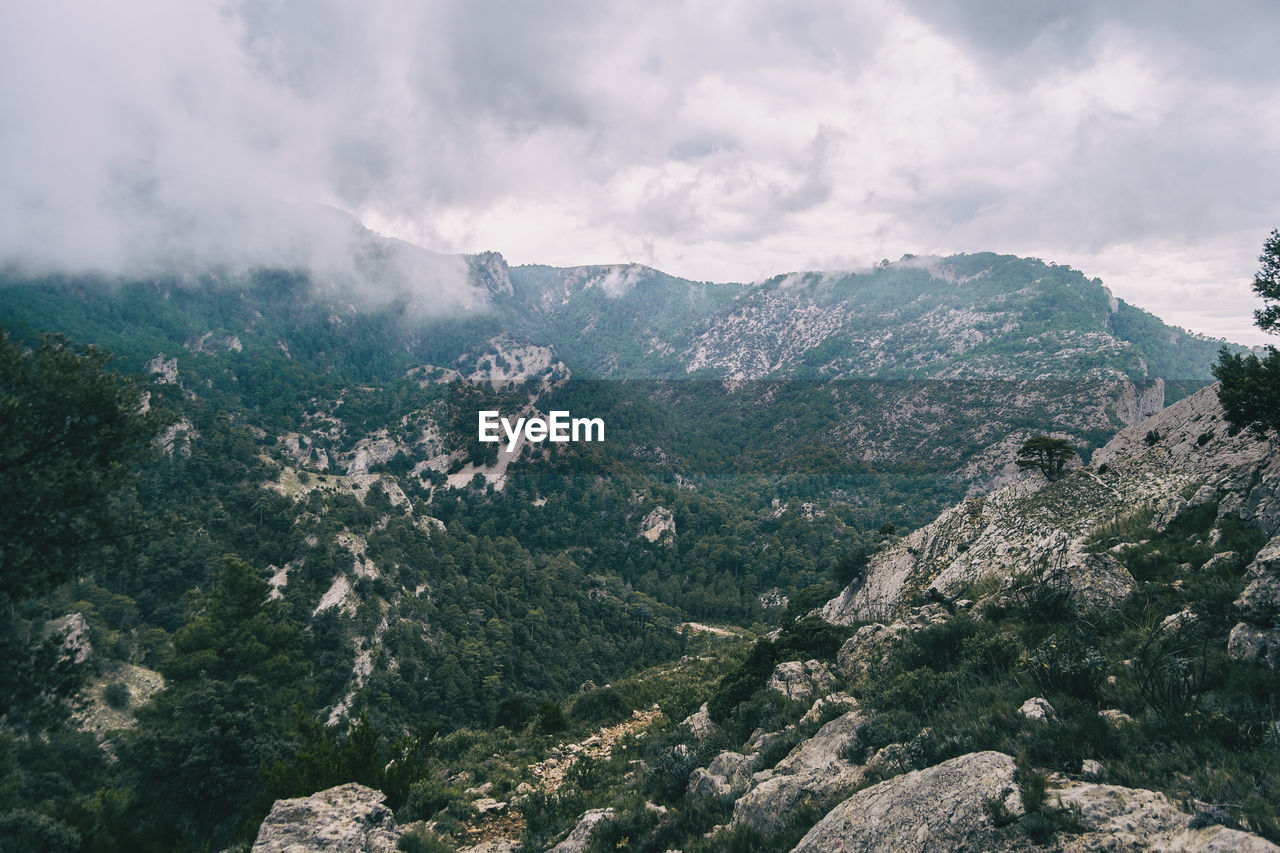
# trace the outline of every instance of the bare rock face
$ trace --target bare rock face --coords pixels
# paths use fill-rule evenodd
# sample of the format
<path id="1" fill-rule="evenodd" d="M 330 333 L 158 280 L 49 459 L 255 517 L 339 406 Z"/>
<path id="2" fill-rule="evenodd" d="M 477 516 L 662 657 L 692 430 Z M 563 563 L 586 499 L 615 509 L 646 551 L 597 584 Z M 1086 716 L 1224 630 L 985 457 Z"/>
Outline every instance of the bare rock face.
<path id="1" fill-rule="evenodd" d="M 733 825 L 747 825 L 764 834 L 770 834 L 782 828 L 793 809 L 806 802 L 820 802 L 838 797 L 856 787 L 865 773 L 864 768 L 855 765 L 841 757 L 842 753 L 857 744 L 857 731 L 864 721 L 862 713 L 856 709 L 826 724 L 810 739 L 798 745 L 773 770 L 755 774 L 753 786 L 734 804 Z"/>
<path id="2" fill-rule="evenodd" d="M 1209 853 L 1213 851 L 1241 851 L 1245 853 L 1260 853 L 1280 850 L 1277 846 L 1255 835 L 1219 826 L 1191 829 L 1191 816 L 1175 807 L 1164 794 L 1148 790 L 1098 784 L 1073 784 L 1056 793 L 1057 804 L 1077 812 L 1088 832 L 1062 837 L 1062 850 L 1074 853 L 1122 850 L 1173 850 L 1189 853 Z"/>
<path id="3" fill-rule="evenodd" d="M 252 849 L 253 853 L 375 853 L 395 853 L 402 832 L 397 826 L 392 812 L 383 804 L 385 794 L 355 783 L 348 783 L 306 797 L 276 801 L 261 827 Z"/>
<path id="4" fill-rule="evenodd" d="M 1172 405 L 1143 422 L 1123 430 L 1090 457 L 1091 467 L 1075 470 L 1052 484 L 1032 477 L 962 503 L 873 556 L 864 576 L 822 607 L 821 616 L 838 625 L 873 619 L 890 623 L 915 598 L 931 588 L 951 597 L 978 582 L 1002 581 L 1037 567 L 1063 567 L 1077 604 L 1088 610 L 1112 607 L 1133 587 L 1133 579 L 1108 555 L 1090 554 L 1086 546 L 1092 534 L 1143 509 L 1157 510 L 1156 527 L 1172 524 L 1199 508 L 1216 506 L 1217 517 L 1234 516 L 1253 523 L 1273 536 L 1280 532 L 1280 456 L 1268 442 L 1246 432 L 1230 435 L 1214 384 Z M 1280 582 L 1261 582 L 1254 596 L 1269 607 L 1280 606 Z"/>
<path id="5" fill-rule="evenodd" d="M 887 851 L 986 850 L 998 848 L 1001 832 L 983 810 L 988 801 L 1001 801 L 1011 815 L 1021 815 L 1022 808 L 1014 776 L 1016 768 L 1012 757 L 996 752 L 980 752 L 957 757 L 936 766 L 889 779 L 857 793 L 833 809 L 803 837 L 792 853 L 816 853 L 868 851 Z"/>
<path id="6" fill-rule="evenodd" d="M 788 661 L 780 663 L 776 666 L 766 686 L 789 699 L 798 701 L 828 692 L 834 688 L 836 680 L 826 665 L 817 660 L 802 661 Z"/>
<path id="7" fill-rule="evenodd" d="M 551 849 L 551 853 L 582 853 L 589 847 L 592 833 L 599 822 L 612 819 L 615 811 L 611 807 L 601 809 L 591 809 L 584 813 L 575 827 L 565 839 Z"/>

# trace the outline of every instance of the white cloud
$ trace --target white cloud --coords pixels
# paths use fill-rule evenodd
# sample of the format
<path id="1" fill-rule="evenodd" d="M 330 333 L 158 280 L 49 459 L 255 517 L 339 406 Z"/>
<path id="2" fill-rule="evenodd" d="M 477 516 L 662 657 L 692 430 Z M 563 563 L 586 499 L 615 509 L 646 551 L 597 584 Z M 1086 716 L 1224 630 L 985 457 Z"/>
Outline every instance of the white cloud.
<path id="1" fill-rule="evenodd" d="M 813 266 L 861 266 L 908 253 L 1001 250 L 1069 263 L 1173 323 L 1253 341 L 1248 283 L 1262 238 L 1280 219 L 1275 151 L 1280 141 L 1280 75 L 1270 45 L 1280 14 L 1271 4 L 1028 4 L 953 2 L 679 2 L 567 3 L 250 0 L 173 5 L 151 0 L 92 5 L 52 1 L 14 7 L 0 36 L 0 257 L 34 266 L 134 270 L 219 263 L 308 262 L 318 251 L 341 252 L 305 205 L 335 204 L 374 228 L 441 252 L 500 250 L 514 261 L 564 264 L 641 262 L 696 279 L 753 279 Z"/>

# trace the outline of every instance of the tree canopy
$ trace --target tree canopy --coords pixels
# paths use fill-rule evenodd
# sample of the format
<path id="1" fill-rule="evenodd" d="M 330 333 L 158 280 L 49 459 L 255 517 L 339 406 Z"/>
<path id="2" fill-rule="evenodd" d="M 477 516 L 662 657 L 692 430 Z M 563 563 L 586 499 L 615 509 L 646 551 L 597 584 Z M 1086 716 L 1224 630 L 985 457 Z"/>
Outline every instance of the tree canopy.
<path id="1" fill-rule="evenodd" d="M 1023 469 L 1039 469 L 1051 482 L 1061 477 L 1066 463 L 1078 454 L 1068 441 L 1041 434 L 1030 438 L 1018 450 L 1016 464 Z"/>
<path id="2" fill-rule="evenodd" d="M 1247 427 L 1260 435 L 1272 430 L 1280 431 L 1280 351 L 1269 345 L 1263 357 L 1233 353 L 1224 346 L 1212 371 L 1220 383 L 1219 396 L 1229 423 L 1235 431 Z M 1253 290 L 1264 299 L 1264 307 L 1254 312 L 1256 326 L 1271 334 L 1280 333 L 1280 229 L 1272 231 L 1264 243 L 1263 252 L 1259 257 L 1260 267 L 1255 276 Z"/>

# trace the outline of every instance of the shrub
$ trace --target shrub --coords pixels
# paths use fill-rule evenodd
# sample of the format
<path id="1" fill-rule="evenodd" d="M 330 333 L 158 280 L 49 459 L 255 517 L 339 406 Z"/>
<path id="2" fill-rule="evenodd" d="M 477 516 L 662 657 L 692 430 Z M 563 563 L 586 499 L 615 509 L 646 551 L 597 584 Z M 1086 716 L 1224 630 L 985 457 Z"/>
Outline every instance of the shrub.
<path id="1" fill-rule="evenodd" d="M 127 685 L 120 681 L 113 681 L 105 687 L 102 694 L 105 702 L 108 706 L 114 709 L 124 711 L 128 706 L 131 699 L 131 694 Z"/>
<path id="2" fill-rule="evenodd" d="M 1106 662 L 1100 651 L 1088 641 L 1081 630 L 1077 627 L 1047 638 L 1028 658 L 1028 667 L 1033 680 L 1042 691 L 1050 693 L 1062 693 L 1086 701 L 1096 701 L 1105 674 Z"/>

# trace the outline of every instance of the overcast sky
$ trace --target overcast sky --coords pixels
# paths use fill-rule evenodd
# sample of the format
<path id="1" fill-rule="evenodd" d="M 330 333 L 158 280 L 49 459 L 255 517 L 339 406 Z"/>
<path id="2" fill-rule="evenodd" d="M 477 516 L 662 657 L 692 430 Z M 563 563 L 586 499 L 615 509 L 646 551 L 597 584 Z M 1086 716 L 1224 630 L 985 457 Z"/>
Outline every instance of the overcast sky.
<path id="1" fill-rule="evenodd" d="M 133 270 L 179 261 L 195 266 L 233 257 L 252 262 L 302 251 L 316 202 L 349 211 L 374 230 L 444 252 L 500 251 L 513 263 L 573 264 L 639 262 L 694 279 L 749 281 L 792 270 L 858 268 L 899 255 L 987 250 L 1040 257 L 1098 276 L 1121 297 L 1183 327 L 1251 344 L 1272 340 L 1252 327 L 1250 283 L 1263 239 L 1280 221 L 1280 3 L 1169 3 L 1008 0 L 587 2 L 345 2 L 337 0 L 208 3 L 147 0 L 95 3 L 8 3 L 0 36 L 0 257 L 33 266 Z"/>

